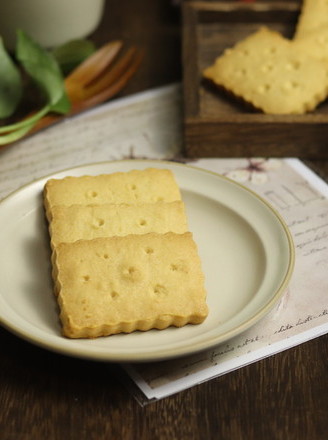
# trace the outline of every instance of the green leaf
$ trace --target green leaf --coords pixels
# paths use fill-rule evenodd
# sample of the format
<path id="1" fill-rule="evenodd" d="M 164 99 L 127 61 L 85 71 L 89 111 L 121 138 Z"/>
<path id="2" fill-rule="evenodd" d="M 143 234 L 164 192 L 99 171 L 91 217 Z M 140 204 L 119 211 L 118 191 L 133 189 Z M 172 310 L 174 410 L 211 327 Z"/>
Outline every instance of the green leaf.
<path id="1" fill-rule="evenodd" d="M 1 136 L 0 137 L 0 145 L 5 145 L 15 141 L 21 138 L 26 134 L 33 128 L 34 124 L 34 122 L 29 124 L 28 124 L 16 130 Z"/>
<path id="2" fill-rule="evenodd" d="M 58 100 L 55 104 L 51 105 L 50 109 L 52 112 L 64 114 L 68 113 L 71 107 L 71 105 L 70 101 L 68 97 L 65 92 L 65 94 L 63 94 L 59 101 Z"/>
<path id="3" fill-rule="evenodd" d="M 6 126 L 0 128 L 0 146 L 17 140 L 22 137 L 31 130 L 38 120 L 50 111 L 54 111 L 58 113 L 67 113 L 70 108 L 70 103 L 66 93 L 64 81 L 59 67 L 54 57 L 35 42 L 27 35 L 20 29 L 17 33 L 17 44 L 16 55 L 18 60 L 29 75 L 43 91 L 46 97 L 46 102 L 43 108 L 33 115 L 22 121 Z"/>
<path id="4" fill-rule="evenodd" d="M 0 127 L 0 134 L 4 133 L 8 134 L 8 132 L 11 132 L 30 125 L 35 123 L 45 115 L 49 112 L 50 107 L 48 104 L 36 113 L 28 118 L 16 123 L 15 123 L 5 126 Z"/>
<path id="5" fill-rule="evenodd" d="M 14 112 L 21 98 L 22 94 L 22 82 L 20 74 L 18 69 L 8 54 L 5 48 L 1 36 L 0 39 L 0 118 L 5 118 L 11 116 Z"/>
<path id="6" fill-rule="evenodd" d="M 17 58 L 23 66 L 26 71 L 29 75 L 43 91 L 45 93 L 48 103 L 58 109 L 57 111 L 65 113 L 68 111 L 66 106 L 63 107 L 63 112 L 61 106 L 57 107 L 56 106 L 66 95 L 63 78 L 58 64 L 53 55 L 44 49 L 35 42 L 26 34 L 21 30 L 17 30 L 17 45 L 16 52 Z"/>
<path id="7" fill-rule="evenodd" d="M 76 40 L 72 40 L 62 45 L 55 48 L 52 52 L 58 63 L 62 71 L 65 76 L 92 54 L 95 52 L 96 48 L 94 43 L 89 40 L 83 39 L 78 39 Z"/>

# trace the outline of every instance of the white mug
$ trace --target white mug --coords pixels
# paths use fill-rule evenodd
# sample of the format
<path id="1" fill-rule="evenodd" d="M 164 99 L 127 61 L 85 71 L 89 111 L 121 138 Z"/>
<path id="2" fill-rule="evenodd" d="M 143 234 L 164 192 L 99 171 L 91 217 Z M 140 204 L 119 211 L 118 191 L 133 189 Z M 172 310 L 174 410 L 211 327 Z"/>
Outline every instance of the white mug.
<path id="1" fill-rule="evenodd" d="M 16 29 L 22 29 L 34 40 L 44 47 L 51 48 L 62 44 L 74 39 L 84 38 L 94 31 L 97 27 L 101 19 L 104 7 L 105 0 L 0 0 L 0 33 L 8 50 L 14 49 L 16 42 Z"/>

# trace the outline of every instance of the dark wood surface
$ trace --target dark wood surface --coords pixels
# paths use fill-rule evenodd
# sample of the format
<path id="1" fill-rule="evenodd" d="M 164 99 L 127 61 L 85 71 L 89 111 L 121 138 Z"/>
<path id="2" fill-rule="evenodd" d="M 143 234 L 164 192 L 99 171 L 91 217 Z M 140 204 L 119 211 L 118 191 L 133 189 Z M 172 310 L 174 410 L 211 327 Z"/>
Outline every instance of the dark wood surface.
<path id="1" fill-rule="evenodd" d="M 119 368 L 114 364 L 97 363 L 67 357 L 52 353 L 31 345 L 0 328 L 0 440 L 103 440 L 152 440 L 161 439 L 176 440 L 247 439 L 322 440 L 327 438 L 328 390 L 328 335 L 316 339 L 261 361 L 142 408 L 124 386 Z M 93 36 L 96 42 L 101 43 L 111 38 L 122 38 L 129 42 L 136 42 L 147 50 L 142 68 L 123 94 L 128 94 L 181 80 L 180 50 L 181 46 L 179 12 L 168 0 L 127 0 L 123 2 L 108 1 L 105 16 L 99 29 Z M 320 159 L 306 162 L 323 177 L 328 178 L 328 162 Z"/>

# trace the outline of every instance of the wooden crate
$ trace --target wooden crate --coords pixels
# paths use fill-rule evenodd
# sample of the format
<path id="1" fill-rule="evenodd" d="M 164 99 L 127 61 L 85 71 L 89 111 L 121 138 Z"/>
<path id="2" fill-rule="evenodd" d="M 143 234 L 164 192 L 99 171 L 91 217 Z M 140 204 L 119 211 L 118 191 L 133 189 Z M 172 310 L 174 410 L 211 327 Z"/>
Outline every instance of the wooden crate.
<path id="1" fill-rule="evenodd" d="M 185 152 L 189 157 L 233 157 L 270 156 L 277 157 L 292 156 L 304 158 L 328 158 L 328 101 L 323 103 L 312 112 L 304 115 L 267 115 L 248 108 L 242 103 L 212 87 L 202 79 L 202 70 L 212 64 L 214 60 L 225 48 L 233 46 L 236 42 L 258 29 L 262 24 L 278 31 L 287 37 L 292 37 L 300 10 L 301 3 L 297 1 L 258 1 L 251 3 L 231 1 L 186 1 L 183 5 L 183 70 L 184 118 Z"/>

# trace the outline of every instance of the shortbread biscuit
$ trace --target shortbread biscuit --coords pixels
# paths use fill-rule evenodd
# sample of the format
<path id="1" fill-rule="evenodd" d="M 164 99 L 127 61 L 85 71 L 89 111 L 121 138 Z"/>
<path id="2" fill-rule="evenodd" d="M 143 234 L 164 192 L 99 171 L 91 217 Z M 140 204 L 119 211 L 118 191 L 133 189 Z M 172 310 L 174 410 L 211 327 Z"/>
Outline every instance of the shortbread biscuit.
<path id="1" fill-rule="evenodd" d="M 286 39 L 278 33 L 265 28 L 261 29 L 238 43 L 234 48 L 226 50 L 224 54 L 217 59 L 214 64 L 204 71 L 205 77 L 257 108 L 268 114 L 301 114 L 313 109 L 328 96 L 328 73 L 327 64 L 308 55 L 298 46 L 294 46 L 292 41 Z"/>
<path id="2" fill-rule="evenodd" d="M 327 0 L 303 0 L 301 10 L 295 32 L 294 39 L 296 39 L 307 34 L 307 32 L 311 31 L 315 29 L 324 25 L 328 26 L 328 4 Z"/>
<path id="3" fill-rule="evenodd" d="M 159 169 L 149 168 L 144 170 L 135 170 L 94 176 L 68 177 L 61 179 L 51 179 L 47 181 L 44 190 L 44 202 L 48 219 L 51 220 L 51 210 L 52 206 L 59 205 L 69 206 L 75 204 L 102 204 L 107 203 L 115 204 L 120 203 L 130 204 L 143 203 L 166 202 L 181 200 L 181 196 L 179 188 L 171 171 L 167 169 Z"/>
<path id="4" fill-rule="evenodd" d="M 322 60 L 328 63 L 328 22 L 327 24 L 314 29 L 307 32 L 301 35 L 293 41 L 293 45 L 309 55 L 320 60 Z"/>
<path id="5" fill-rule="evenodd" d="M 189 323 L 196 324 L 202 323 L 208 314 L 202 269 L 196 246 L 190 232 L 183 234 L 159 234 L 129 235 L 122 237 L 100 238 L 92 240 L 80 240 L 73 243 L 62 243 L 58 245 L 55 262 L 56 282 L 58 294 L 57 298 L 60 309 L 60 316 L 64 335 L 70 338 L 91 338 L 124 332 L 129 333 L 137 330 L 162 329 L 172 326 L 180 327 Z"/>
<path id="6" fill-rule="evenodd" d="M 181 201 L 166 203 L 156 203 L 132 205 L 118 204 L 89 205 L 53 206 L 52 211 L 52 220 L 49 226 L 52 248 L 62 242 L 72 242 L 82 239 L 92 239 L 100 237 L 122 236 L 130 234 L 143 234 L 151 232 L 162 233 L 170 232 L 183 233 L 188 231 L 187 221 L 184 203 Z"/>

